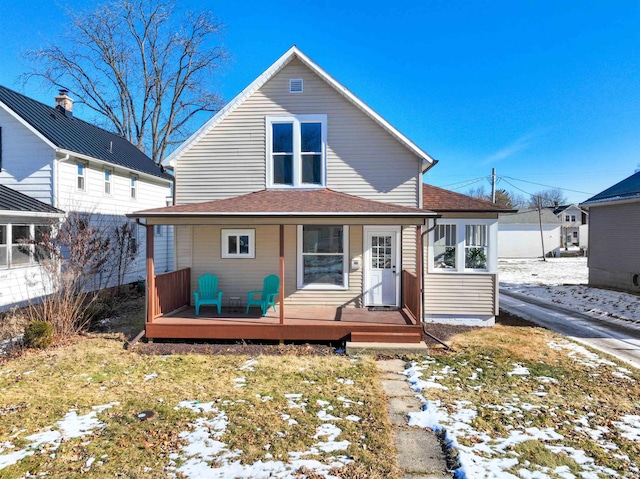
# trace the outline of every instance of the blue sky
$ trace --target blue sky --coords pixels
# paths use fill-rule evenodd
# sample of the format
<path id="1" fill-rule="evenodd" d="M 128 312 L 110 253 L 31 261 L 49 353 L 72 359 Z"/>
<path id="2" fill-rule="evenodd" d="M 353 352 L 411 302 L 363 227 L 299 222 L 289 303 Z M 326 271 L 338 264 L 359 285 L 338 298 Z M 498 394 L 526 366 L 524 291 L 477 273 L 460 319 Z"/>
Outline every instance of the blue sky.
<path id="1" fill-rule="evenodd" d="M 226 26 L 224 43 L 233 57 L 218 80 L 218 89 L 229 101 L 292 45 L 297 44 L 309 57 L 440 162 L 426 176 L 425 181 L 465 192 L 471 187 L 490 185 L 487 181 L 469 182 L 489 175 L 493 166 L 502 179 L 497 186 L 516 191 L 534 192 L 546 188 L 535 183 L 564 188 L 570 202 L 582 201 L 632 174 L 640 163 L 640 1 L 630 1 L 403 1 L 241 1 L 181 0 L 189 9 L 210 8 Z M 1 61 L 0 83 L 50 104 L 54 91 L 43 91 L 36 82 L 23 87 L 15 80 L 26 68 L 21 59 L 22 51 L 41 47 L 65 27 L 63 8 L 100 3 L 88 0 L 33 1 L 5 3 L 0 21 Z"/>

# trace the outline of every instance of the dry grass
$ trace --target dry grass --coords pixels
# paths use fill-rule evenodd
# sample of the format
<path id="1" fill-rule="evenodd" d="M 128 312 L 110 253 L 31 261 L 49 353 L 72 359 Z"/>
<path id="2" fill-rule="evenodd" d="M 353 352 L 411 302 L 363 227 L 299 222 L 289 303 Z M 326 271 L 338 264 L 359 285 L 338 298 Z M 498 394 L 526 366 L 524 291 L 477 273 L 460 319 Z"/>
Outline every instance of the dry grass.
<path id="1" fill-rule="evenodd" d="M 640 415 L 640 374 L 601 353 L 597 356 L 613 363 L 586 364 L 579 355 L 570 355 L 568 349 L 555 349 L 549 346 L 553 342 L 569 342 L 543 328 L 502 326 L 489 329 L 478 329 L 452 338 L 451 343 L 458 353 L 433 357 L 423 376 L 443 375 L 437 382 L 449 389 L 428 389 L 423 392 L 429 400 L 441 400 L 451 413 L 456 411 L 460 401 L 465 401 L 478 413 L 471 425 L 477 431 L 495 438 L 508 437 L 513 430 L 521 430 L 526 427 L 551 428 L 564 437 L 562 444 L 585 451 L 599 466 L 611 468 L 626 478 L 630 464 L 640 464 L 640 444 L 621 436 L 613 424 L 624 415 Z M 539 440 L 519 444 L 512 449 L 518 456 L 520 464 L 509 472 L 515 473 L 526 462 L 542 467 L 568 466 L 575 475 L 580 471 L 578 464 L 566 455 L 553 453 Z M 630 461 L 618 458 L 602 445 L 602 441 L 615 445 L 619 453 L 629 455 Z M 605 431 L 598 441 L 589 436 L 587 429 L 576 427 L 582 425 L 591 430 Z M 529 375 L 511 374 L 517 364 L 528 369 Z M 472 436 L 460 439 L 461 445 L 472 446 L 477 439 Z M 505 405 L 514 409 L 510 414 L 499 408 Z M 524 408 L 524 404 L 536 405 L 532 409 Z M 540 378 L 553 378 L 549 382 Z"/>
<path id="2" fill-rule="evenodd" d="M 175 408 L 181 400 L 216 401 L 216 406 L 226 413 L 230 424 L 222 439 L 231 450 L 241 449 L 240 461 L 247 465 L 266 458 L 267 450 L 276 459 L 287 460 L 291 451 L 307 451 L 318 439 L 311 438 L 322 421 L 316 415 L 323 408 L 318 401 L 327 401 L 333 408 L 329 413 L 342 417 L 352 413 L 362 418 L 360 422 L 340 420 L 340 439 L 350 441 L 347 451 L 320 454 L 316 459 L 344 453 L 356 461 L 339 474 L 346 478 L 399 478 L 382 394 L 375 365 L 371 360 L 354 361 L 338 356 L 260 356 L 252 369 L 241 369 L 247 360 L 246 356 L 175 355 L 167 356 L 140 355 L 124 349 L 122 335 L 91 335 L 64 346 L 41 352 L 29 352 L 20 358 L 7 361 L 0 367 L 0 431 L 0 444 L 7 441 L 16 448 L 10 449 L 0 445 L 0 457 L 28 445 L 27 436 L 54 427 L 72 408 L 80 415 L 90 412 L 92 406 L 116 402 L 120 403 L 97 414 L 105 426 L 85 437 L 64 441 L 55 452 L 41 446 L 36 453 L 0 471 L 0 477 L 22 477 L 28 471 L 32 474 L 47 473 L 53 477 L 69 477 L 84 472 L 89 458 L 97 459 L 87 474 L 95 478 L 116 476 L 142 478 L 166 477 L 165 467 L 171 463 L 170 454 L 178 452 L 183 443 L 178 434 L 189 429 L 198 415 L 189 410 Z M 306 408 L 290 408 L 285 393 L 301 393 Z M 141 411 L 151 411 L 152 417 L 147 422 L 137 419 Z M 287 425 L 281 414 L 289 414 L 298 424 Z M 246 380 L 242 388 L 236 380 L 243 375 Z M 346 397 L 356 402 L 347 404 L 338 397 Z M 339 377 L 352 381 L 338 382 Z"/>

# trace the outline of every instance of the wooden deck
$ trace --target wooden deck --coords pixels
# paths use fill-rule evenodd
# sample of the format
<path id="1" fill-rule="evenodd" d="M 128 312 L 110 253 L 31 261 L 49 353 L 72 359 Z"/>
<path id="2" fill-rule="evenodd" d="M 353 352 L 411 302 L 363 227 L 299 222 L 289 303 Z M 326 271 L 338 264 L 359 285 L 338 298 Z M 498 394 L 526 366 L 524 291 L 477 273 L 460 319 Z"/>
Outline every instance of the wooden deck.
<path id="1" fill-rule="evenodd" d="M 421 341 L 421 327 L 407 310 L 371 310 L 364 308 L 303 307 L 286 305 L 284 324 L 280 324 L 279 313 L 270 311 L 266 317 L 260 316 L 257 308 L 252 309 L 249 315 L 244 315 L 244 308 L 234 311 L 224 307 L 221 315 L 217 315 L 214 307 L 201 306 L 200 316 L 196 316 L 194 307 L 188 307 L 157 318 L 146 324 L 146 336 L 152 339 L 222 339 L 332 341 L 341 340 L 387 342 L 404 342 L 413 343 Z"/>

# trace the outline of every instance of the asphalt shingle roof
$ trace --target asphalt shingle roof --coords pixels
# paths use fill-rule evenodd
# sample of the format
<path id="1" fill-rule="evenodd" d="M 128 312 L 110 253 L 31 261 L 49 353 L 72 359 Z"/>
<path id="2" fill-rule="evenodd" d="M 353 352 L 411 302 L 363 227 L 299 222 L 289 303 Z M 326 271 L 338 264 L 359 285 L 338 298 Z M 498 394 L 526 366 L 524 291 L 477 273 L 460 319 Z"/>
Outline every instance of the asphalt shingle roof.
<path id="1" fill-rule="evenodd" d="M 66 113 L 60 109 L 46 105 L 0 85 L 0 101 L 57 147 L 104 161 L 140 172 L 163 178 L 169 178 L 149 157 L 124 138 Z"/>
<path id="2" fill-rule="evenodd" d="M 156 216 L 185 216 L 196 215 L 200 216 L 237 215 L 268 216 L 298 216 L 322 214 L 326 216 L 370 215 L 389 216 L 409 216 L 424 217 L 435 216 L 434 212 L 416 208 L 375 201 L 327 189 L 317 190 L 263 190 L 231 198 L 198 203 L 192 203 L 161 208 L 148 209 L 136 212 L 130 215 L 135 217 Z"/>
<path id="3" fill-rule="evenodd" d="M 423 184 L 423 207 L 437 212 L 511 212 L 511 209 L 501 207 L 491 202 L 430 185 Z"/>
<path id="4" fill-rule="evenodd" d="M 0 212 L 5 211 L 15 211 L 34 212 L 45 213 L 64 214 L 64 212 L 47 204 L 28 196 L 14 190 L 4 185 L 0 185 Z"/>
<path id="5" fill-rule="evenodd" d="M 627 200 L 629 199 L 640 198 L 640 171 L 627 178 L 583 202 L 581 205 L 589 205 L 602 202 Z"/>
<path id="6" fill-rule="evenodd" d="M 542 208 L 539 214 L 538 209 L 521 209 L 514 213 L 499 214 L 499 222 L 502 224 L 539 224 L 541 215 L 543 224 L 562 224 L 562 222 L 549 208 Z"/>

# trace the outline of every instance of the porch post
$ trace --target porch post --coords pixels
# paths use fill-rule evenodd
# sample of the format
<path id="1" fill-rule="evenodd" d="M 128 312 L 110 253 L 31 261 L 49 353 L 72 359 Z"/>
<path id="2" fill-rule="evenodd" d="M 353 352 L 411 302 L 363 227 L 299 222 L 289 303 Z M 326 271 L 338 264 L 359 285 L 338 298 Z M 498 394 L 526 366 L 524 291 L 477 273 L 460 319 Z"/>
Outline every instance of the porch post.
<path id="1" fill-rule="evenodd" d="M 280 223 L 279 230 L 279 265 L 280 287 L 280 324 L 283 325 L 284 323 L 284 296 L 285 298 L 284 289 L 285 270 L 284 251 L 284 225 Z"/>
<path id="2" fill-rule="evenodd" d="M 417 248 L 416 261 L 417 289 L 416 293 L 417 297 L 417 320 L 422 324 L 422 311 L 424 306 L 422 303 L 422 292 L 424 288 L 423 256 L 424 252 L 423 245 L 422 226 L 416 226 L 416 240 Z"/>
<path id="3" fill-rule="evenodd" d="M 154 229 L 153 225 L 146 225 L 146 300 L 146 322 L 152 323 L 155 316 L 156 297 L 157 293 L 155 285 L 154 256 Z"/>

